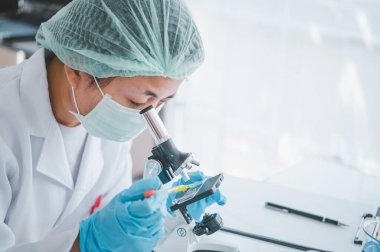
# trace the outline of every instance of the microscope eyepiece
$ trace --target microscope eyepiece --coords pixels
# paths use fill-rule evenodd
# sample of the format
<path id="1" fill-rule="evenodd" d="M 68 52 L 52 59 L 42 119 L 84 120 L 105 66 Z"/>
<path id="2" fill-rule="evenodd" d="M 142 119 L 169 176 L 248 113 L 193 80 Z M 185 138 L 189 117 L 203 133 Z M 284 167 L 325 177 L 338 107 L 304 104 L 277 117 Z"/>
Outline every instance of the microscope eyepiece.
<path id="1" fill-rule="evenodd" d="M 169 139 L 169 135 L 163 123 L 156 110 L 153 106 L 148 106 L 148 107 L 140 111 L 140 113 L 143 117 L 147 124 L 150 132 L 154 139 L 156 144 L 158 145 L 168 140 Z"/>
<path id="2" fill-rule="evenodd" d="M 147 107 L 140 111 L 140 114 L 144 114 L 146 112 L 152 109 L 154 107 L 151 105 Z"/>

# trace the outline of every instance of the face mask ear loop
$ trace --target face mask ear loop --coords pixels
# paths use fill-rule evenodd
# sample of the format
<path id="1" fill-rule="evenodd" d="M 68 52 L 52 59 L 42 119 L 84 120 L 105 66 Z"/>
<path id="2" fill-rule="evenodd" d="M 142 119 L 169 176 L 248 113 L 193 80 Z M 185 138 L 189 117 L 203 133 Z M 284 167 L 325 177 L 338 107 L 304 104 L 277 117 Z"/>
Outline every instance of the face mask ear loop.
<path id="1" fill-rule="evenodd" d="M 95 76 L 93 76 L 95 82 L 98 88 L 102 95 L 103 96 L 105 96 L 101 88 L 100 87 L 100 86 Z"/>
<path id="2" fill-rule="evenodd" d="M 73 86 L 72 89 L 72 93 L 73 97 L 74 105 L 76 109 L 78 114 L 80 114 L 80 113 L 76 100 L 75 92 Z"/>

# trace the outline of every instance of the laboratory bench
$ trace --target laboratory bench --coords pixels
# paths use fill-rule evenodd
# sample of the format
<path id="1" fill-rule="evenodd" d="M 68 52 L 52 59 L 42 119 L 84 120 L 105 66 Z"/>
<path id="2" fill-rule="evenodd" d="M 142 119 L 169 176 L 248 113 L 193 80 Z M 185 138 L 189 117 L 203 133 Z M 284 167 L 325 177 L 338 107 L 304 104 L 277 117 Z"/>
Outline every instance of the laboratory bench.
<path id="1" fill-rule="evenodd" d="M 236 177 L 225 174 L 225 178 L 220 188 L 227 197 L 228 201 L 225 206 L 214 206 L 207 212 L 217 212 L 222 216 L 225 226 L 247 232 L 305 246 L 328 251 L 347 252 L 361 251 L 361 246 L 353 243 L 354 238 L 363 213 L 376 213 L 380 197 L 379 178 L 366 175 L 337 163 L 326 160 L 306 160 L 264 181 L 254 181 Z M 217 242 L 227 241 L 238 246 L 241 252 L 282 252 L 301 251 L 282 246 L 220 231 L 209 237 Z M 341 227 L 324 223 L 299 216 L 280 212 L 265 208 L 265 202 L 273 202 L 307 212 L 334 219 L 349 225 L 349 227 Z"/>

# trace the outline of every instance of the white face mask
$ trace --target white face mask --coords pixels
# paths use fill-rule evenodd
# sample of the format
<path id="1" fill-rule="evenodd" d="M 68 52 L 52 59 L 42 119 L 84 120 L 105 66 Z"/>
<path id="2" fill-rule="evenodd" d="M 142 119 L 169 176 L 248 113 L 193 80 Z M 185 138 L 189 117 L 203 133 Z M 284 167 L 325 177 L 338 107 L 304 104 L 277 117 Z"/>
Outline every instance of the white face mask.
<path id="1" fill-rule="evenodd" d="M 101 101 L 96 105 L 94 109 L 84 116 L 80 114 L 75 95 L 74 88 L 72 88 L 72 92 L 75 106 L 77 111 L 77 113 L 70 111 L 82 124 L 89 134 L 98 137 L 114 141 L 121 142 L 130 140 L 134 138 L 138 135 L 146 128 L 146 124 L 139 112 L 139 110 L 128 108 L 112 100 L 111 96 L 103 93 L 95 77 L 94 78 L 95 82 L 103 97 Z"/>

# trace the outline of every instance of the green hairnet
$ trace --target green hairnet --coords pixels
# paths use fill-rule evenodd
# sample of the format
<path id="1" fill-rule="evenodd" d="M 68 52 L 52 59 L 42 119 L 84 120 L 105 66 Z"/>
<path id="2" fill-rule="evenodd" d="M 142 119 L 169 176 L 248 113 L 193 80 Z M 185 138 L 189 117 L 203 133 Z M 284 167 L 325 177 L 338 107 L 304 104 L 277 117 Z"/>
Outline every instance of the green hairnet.
<path id="1" fill-rule="evenodd" d="M 51 51 L 65 64 L 77 70 L 83 71 L 98 77 L 131 76 L 162 76 L 177 79 L 183 79 L 190 75 L 201 63 L 204 58 L 204 53 L 201 38 L 197 28 L 185 3 L 181 0 L 74 0 L 49 20 L 41 25 L 36 36 L 37 44 Z"/>

